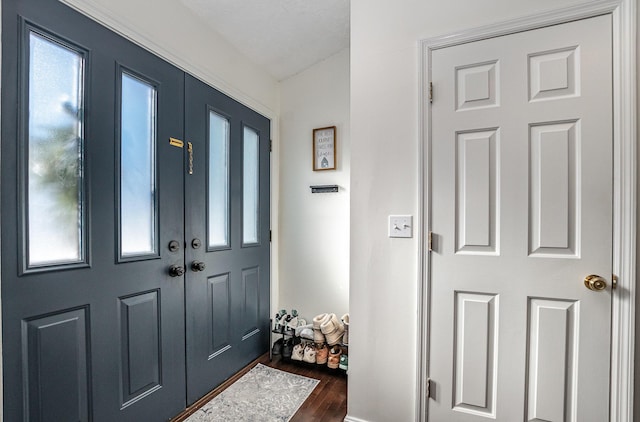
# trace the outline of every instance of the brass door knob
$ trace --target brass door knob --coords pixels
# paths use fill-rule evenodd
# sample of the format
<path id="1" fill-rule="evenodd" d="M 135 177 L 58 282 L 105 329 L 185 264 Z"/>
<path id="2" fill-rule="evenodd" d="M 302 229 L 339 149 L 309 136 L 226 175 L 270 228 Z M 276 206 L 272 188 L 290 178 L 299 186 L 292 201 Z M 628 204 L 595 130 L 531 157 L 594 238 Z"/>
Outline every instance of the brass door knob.
<path id="1" fill-rule="evenodd" d="M 585 276 L 584 282 L 585 286 L 589 289 L 593 291 L 600 291 L 605 290 L 607 286 L 607 282 L 604 278 L 597 275 L 592 275 Z"/>

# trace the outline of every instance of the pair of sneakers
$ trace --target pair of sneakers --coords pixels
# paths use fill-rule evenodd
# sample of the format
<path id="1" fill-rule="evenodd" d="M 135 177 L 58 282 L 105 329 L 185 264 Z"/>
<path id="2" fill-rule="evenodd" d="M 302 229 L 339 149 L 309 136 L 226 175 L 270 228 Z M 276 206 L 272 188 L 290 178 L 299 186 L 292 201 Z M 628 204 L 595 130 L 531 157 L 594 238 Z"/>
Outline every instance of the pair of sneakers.
<path id="1" fill-rule="evenodd" d="M 275 315 L 274 320 L 274 327 L 273 331 L 279 333 L 283 333 L 287 322 L 286 319 L 287 315 L 287 311 L 284 309 L 282 309 Z"/>
<path id="2" fill-rule="evenodd" d="M 275 320 L 274 331 L 280 333 L 293 334 L 294 330 L 299 325 L 301 321 L 298 315 L 297 310 L 293 309 L 289 315 L 285 309 L 281 309 L 275 316 Z"/>
<path id="3" fill-rule="evenodd" d="M 315 345 L 312 343 L 299 343 L 294 346 L 291 358 L 293 360 L 302 361 L 310 363 L 316 363 L 316 355 L 317 353 Z"/>
<path id="4" fill-rule="evenodd" d="M 281 317 L 280 323 L 281 327 L 281 332 L 283 332 L 292 335 L 295 333 L 295 329 L 300 325 L 305 325 L 307 322 L 300 318 L 296 309 L 292 309 L 291 313 L 287 314 L 285 310 L 281 310 L 285 315 Z"/>

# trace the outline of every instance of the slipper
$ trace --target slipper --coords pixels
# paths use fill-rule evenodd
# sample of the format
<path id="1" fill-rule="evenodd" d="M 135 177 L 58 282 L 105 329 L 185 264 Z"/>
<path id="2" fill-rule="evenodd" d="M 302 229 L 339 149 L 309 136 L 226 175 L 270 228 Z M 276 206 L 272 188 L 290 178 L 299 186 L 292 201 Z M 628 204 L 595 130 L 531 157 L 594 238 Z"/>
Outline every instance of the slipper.
<path id="1" fill-rule="evenodd" d="M 340 343 L 345 330 L 344 326 L 341 321 L 337 318 L 335 314 L 330 314 L 328 319 L 324 321 L 321 325 L 321 330 L 324 335 L 326 339 L 326 343 L 331 346 Z"/>

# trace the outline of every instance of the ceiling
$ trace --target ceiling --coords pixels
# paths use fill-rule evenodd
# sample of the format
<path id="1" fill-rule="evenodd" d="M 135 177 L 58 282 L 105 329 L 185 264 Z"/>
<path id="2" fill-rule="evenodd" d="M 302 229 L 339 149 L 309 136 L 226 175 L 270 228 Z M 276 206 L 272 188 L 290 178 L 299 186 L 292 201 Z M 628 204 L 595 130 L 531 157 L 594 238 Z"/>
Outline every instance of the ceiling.
<path id="1" fill-rule="evenodd" d="M 184 5 L 201 18 L 232 45 L 251 60 L 262 67 L 279 81 L 286 79 L 349 46 L 349 0 L 181 0 Z"/>

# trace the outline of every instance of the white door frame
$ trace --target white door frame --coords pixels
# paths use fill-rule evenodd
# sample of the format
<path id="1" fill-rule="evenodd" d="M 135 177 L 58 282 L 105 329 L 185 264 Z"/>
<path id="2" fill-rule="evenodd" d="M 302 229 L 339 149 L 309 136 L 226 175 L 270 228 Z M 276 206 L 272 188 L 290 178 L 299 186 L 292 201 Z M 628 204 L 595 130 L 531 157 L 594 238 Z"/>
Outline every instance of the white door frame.
<path id="1" fill-rule="evenodd" d="M 618 277 L 617 288 L 613 290 L 612 304 L 610 422 L 633 422 L 635 330 L 636 264 L 636 160 L 636 0 L 598 0 L 573 7 L 556 10 L 532 16 L 424 40 L 420 42 L 421 55 L 420 72 L 421 76 L 420 121 L 421 140 L 420 145 L 419 217 L 420 223 L 419 248 L 420 256 L 418 304 L 418 343 L 416 421 L 427 422 L 428 399 L 429 327 L 430 272 L 429 245 L 431 194 L 430 162 L 431 146 L 431 108 L 430 104 L 431 56 L 432 51 L 460 44 L 606 14 L 612 15 L 613 33 L 613 101 L 614 149 L 613 182 L 614 186 L 613 221 L 613 273 Z M 437 101 L 437 86 L 433 95 Z"/>

